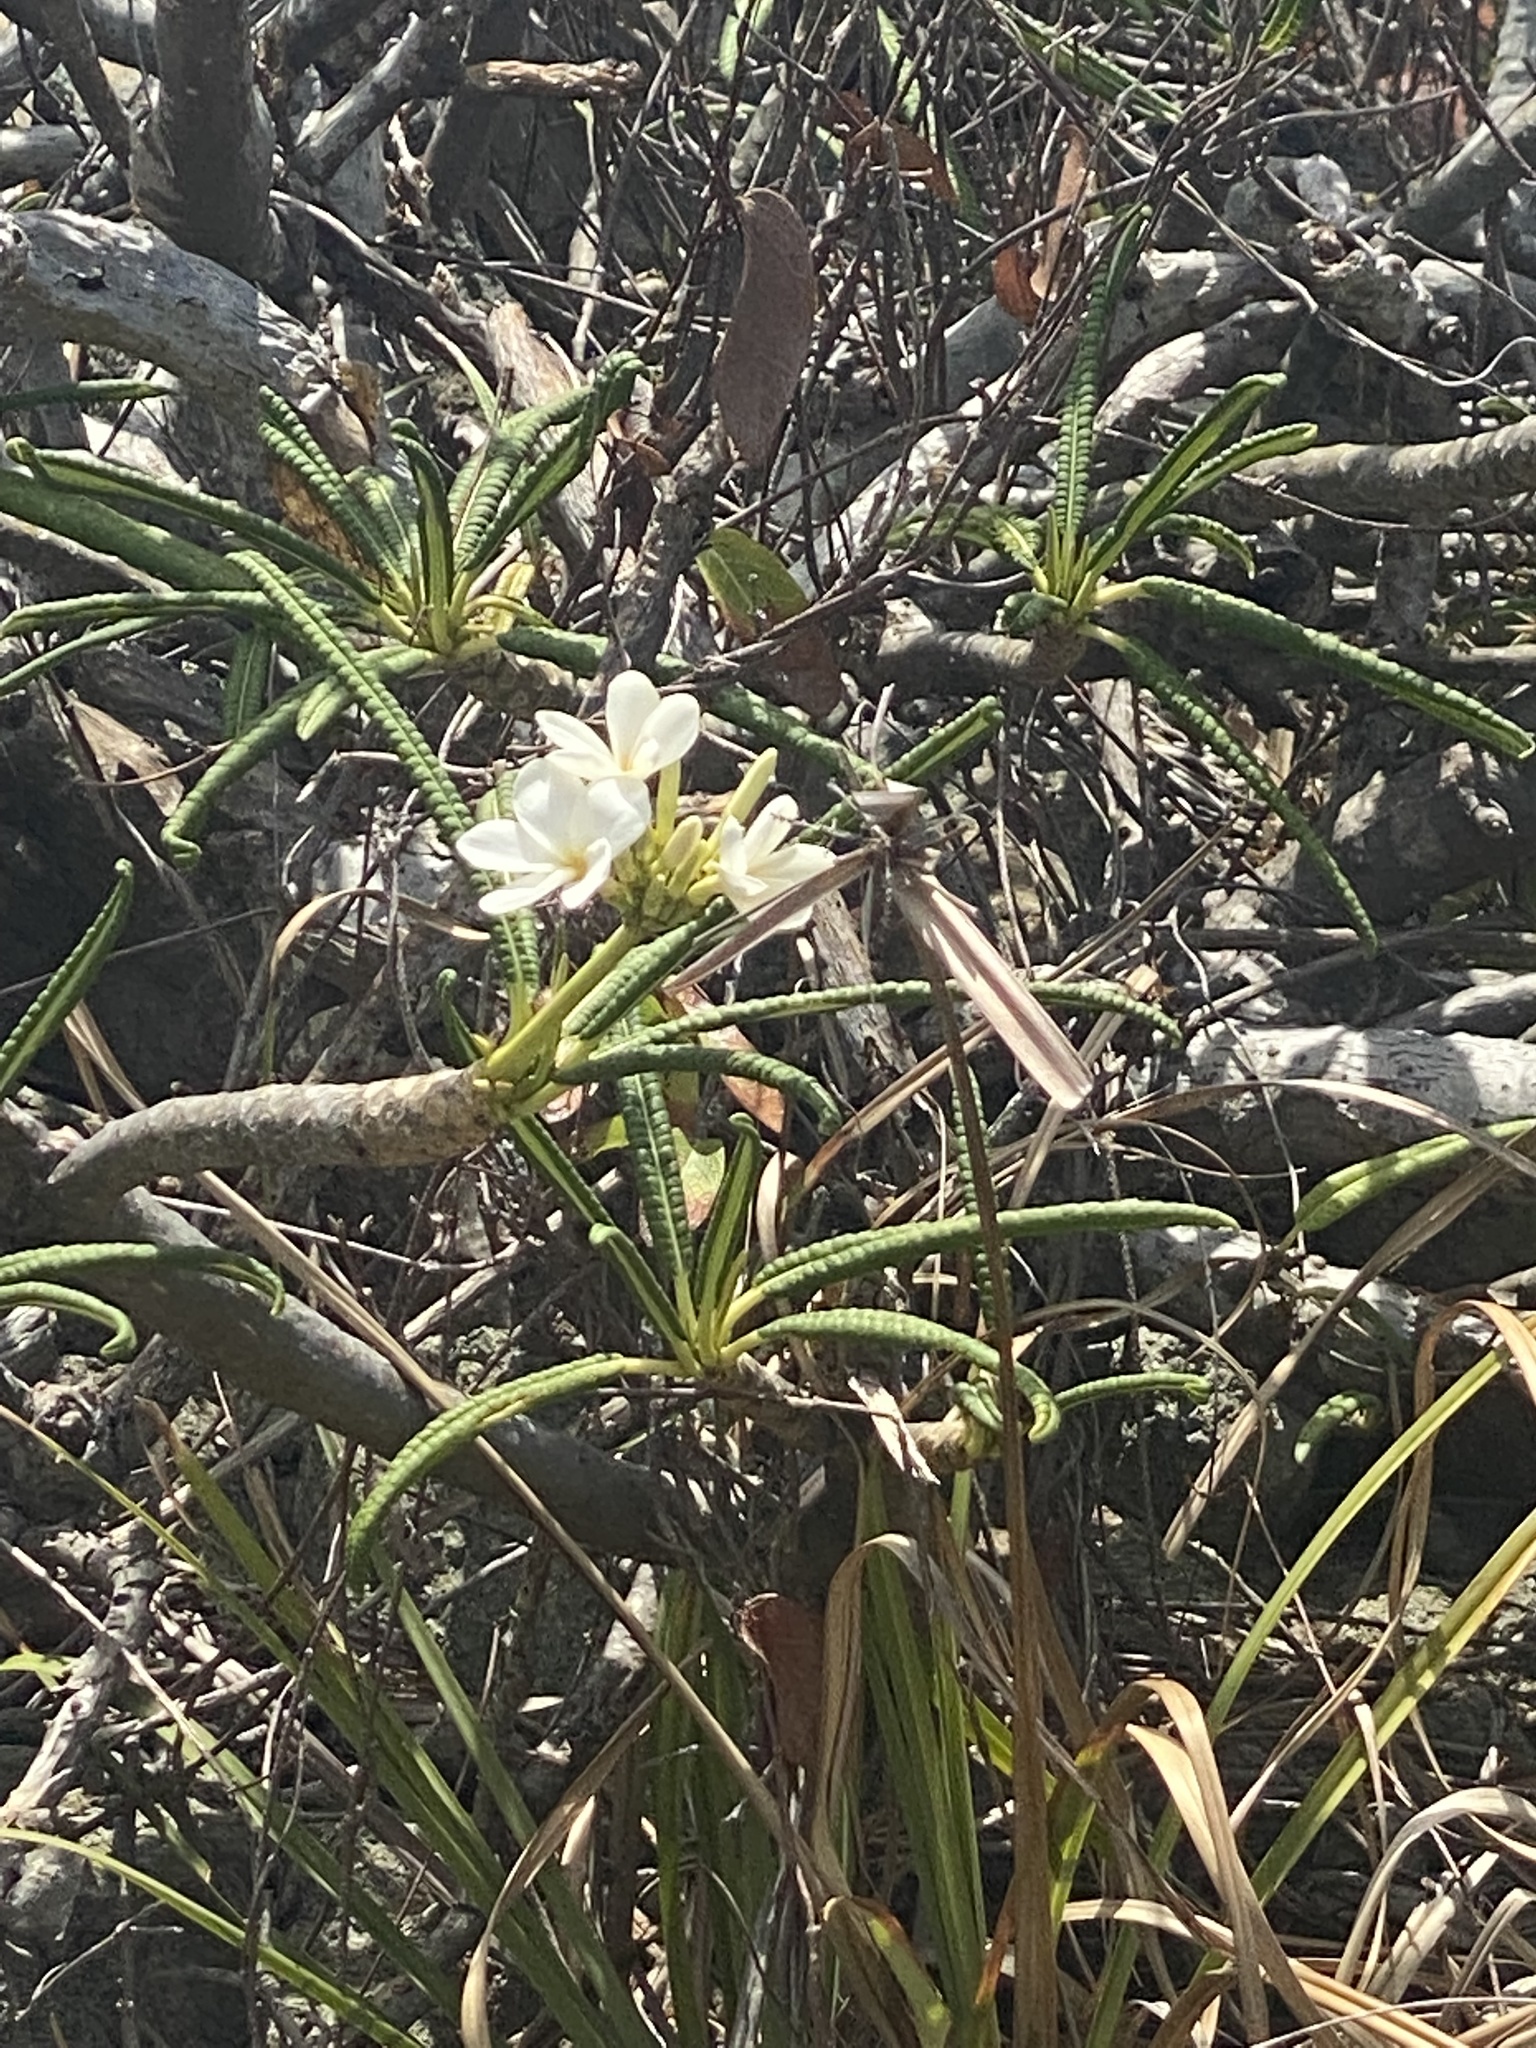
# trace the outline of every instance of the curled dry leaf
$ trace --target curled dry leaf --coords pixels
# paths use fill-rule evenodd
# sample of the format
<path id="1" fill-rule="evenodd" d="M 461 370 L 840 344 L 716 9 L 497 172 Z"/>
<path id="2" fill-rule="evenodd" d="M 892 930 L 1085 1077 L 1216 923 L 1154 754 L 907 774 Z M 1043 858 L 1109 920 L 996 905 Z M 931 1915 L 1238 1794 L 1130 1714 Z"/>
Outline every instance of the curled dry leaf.
<path id="1" fill-rule="evenodd" d="M 815 292 L 809 235 L 797 212 L 781 194 L 765 189 L 746 192 L 740 201 L 745 245 L 745 267 L 715 369 L 715 398 L 725 430 L 738 459 L 755 467 L 765 463 L 794 393 L 810 347 L 815 310 Z"/>
<path id="2" fill-rule="evenodd" d="M 792 1767 L 811 1769 L 819 1757 L 823 1654 L 822 1616 L 785 1595 L 766 1593 L 748 1598 L 737 1611 L 736 1625 L 741 1641 L 766 1669 L 772 1698 L 775 1746 L 780 1757 Z"/>
<path id="3" fill-rule="evenodd" d="M 838 125 L 849 130 L 844 146 L 844 169 L 851 179 L 868 157 L 878 162 L 894 160 L 897 172 L 951 204 L 956 203 L 956 191 L 946 162 L 922 136 L 898 121 L 878 118 L 862 95 L 849 91 L 833 95 Z"/>
<path id="4" fill-rule="evenodd" d="M 1004 310 L 1026 327 L 1033 324 L 1051 298 L 1060 293 L 1082 264 L 1082 239 L 1079 214 L 1094 188 L 1090 145 L 1083 131 L 1074 125 L 1067 129 L 1065 153 L 1058 179 L 1052 215 L 1037 246 L 1011 241 L 998 250 L 993 262 L 994 293 Z"/>

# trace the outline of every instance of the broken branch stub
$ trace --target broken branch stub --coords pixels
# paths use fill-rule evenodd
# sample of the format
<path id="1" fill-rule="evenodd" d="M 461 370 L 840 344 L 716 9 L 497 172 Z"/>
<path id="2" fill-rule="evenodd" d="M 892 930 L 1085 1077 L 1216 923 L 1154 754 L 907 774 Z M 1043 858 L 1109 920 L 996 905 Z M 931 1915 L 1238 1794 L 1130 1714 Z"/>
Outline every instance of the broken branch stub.
<path id="1" fill-rule="evenodd" d="M 715 368 L 715 399 L 727 436 L 738 459 L 754 467 L 765 463 L 788 408 L 809 352 L 815 311 L 815 292 L 809 235 L 799 215 L 781 194 L 764 188 L 747 192 L 740 201 L 745 250 L 744 270 Z"/>

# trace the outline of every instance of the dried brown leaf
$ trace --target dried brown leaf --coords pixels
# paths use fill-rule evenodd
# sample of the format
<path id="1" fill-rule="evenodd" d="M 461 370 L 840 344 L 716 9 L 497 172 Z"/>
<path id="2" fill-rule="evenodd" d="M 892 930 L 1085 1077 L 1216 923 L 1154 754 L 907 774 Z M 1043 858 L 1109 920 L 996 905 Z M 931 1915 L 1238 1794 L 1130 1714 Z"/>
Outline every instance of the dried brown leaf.
<path id="1" fill-rule="evenodd" d="M 744 271 L 715 369 L 715 397 L 724 429 L 739 460 L 754 466 L 765 464 L 792 398 L 809 351 L 815 311 L 815 290 L 809 234 L 797 212 L 780 193 L 764 189 L 746 192 L 740 201 L 745 249 Z"/>
<path id="2" fill-rule="evenodd" d="M 772 1701 L 775 1746 L 782 1759 L 792 1767 L 811 1769 L 819 1755 L 824 1646 L 822 1616 L 784 1594 L 764 1593 L 746 1599 L 736 1613 L 736 1630 L 746 1648 L 759 1660 L 767 1673 Z"/>

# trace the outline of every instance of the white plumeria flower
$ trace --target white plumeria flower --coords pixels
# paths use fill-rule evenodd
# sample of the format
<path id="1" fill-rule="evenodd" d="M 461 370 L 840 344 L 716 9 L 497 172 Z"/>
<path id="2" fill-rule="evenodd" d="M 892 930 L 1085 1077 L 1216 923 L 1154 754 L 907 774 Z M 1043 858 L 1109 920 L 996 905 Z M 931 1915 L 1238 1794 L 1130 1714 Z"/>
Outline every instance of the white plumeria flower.
<path id="1" fill-rule="evenodd" d="M 541 711 L 536 714 L 537 724 L 555 751 L 551 757 L 567 772 L 591 784 L 617 776 L 648 778 L 682 760 L 698 740 L 702 717 L 697 699 L 683 692 L 664 698 L 647 676 L 633 669 L 619 672 L 609 684 L 605 702 L 606 741 L 582 720 L 561 712 Z"/>
<path id="2" fill-rule="evenodd" d="M 792 797 L 780 796 L 767 803 L 747 827 L 731 814 L 722 819 L 716 860 L 720 886 L 738 911 L 749 911 L 822 872 L 835 858 L 828 849 L 805 844 L 784 845 L 789 833 L 799 821 L 798 807 Z M 794 922 L 798 923 L 810 916 L 808 910 Z"/>
<path id="3" fill-rule="evenodd" d="M 480 899 L 481 912 L 491 918 L 526 908 L 558 892 L 566 909 L 577 910 L 598 894 L 610 877 L 615 860 L 651 827 L 650 797 L 643 782 L 631 776 L 614 776 L 589 784 L 571 772 L 558 757 L 546 757 L 524 767 L 514 780 L 509 817 L 477 823 L 458 838 L 454 851 L 473 870 L 504 875 L 509 879 Z"/>

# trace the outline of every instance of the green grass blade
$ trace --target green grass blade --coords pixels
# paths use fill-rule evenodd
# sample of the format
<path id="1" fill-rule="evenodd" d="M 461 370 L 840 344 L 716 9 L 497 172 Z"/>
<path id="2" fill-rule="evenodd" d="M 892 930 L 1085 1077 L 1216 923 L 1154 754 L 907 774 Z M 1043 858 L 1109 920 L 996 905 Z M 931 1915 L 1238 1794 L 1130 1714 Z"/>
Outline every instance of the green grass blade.
<path id="1" fill-rule="evenodd" d="M 261 1968 L 381 2048 L 420 2048 L 414 2037 L 394 2025 L 373 2004 L 275 1937 L 252 1941 L 250 1923 L 211 1908 L 201 1900 L 92 1845 L 26 1828 L 0 1826 L 0 1841 L 70 1853 L 170 1909 L 178 1917 L 229 1946 L 238 1955 L 252 1955 Z"/>

